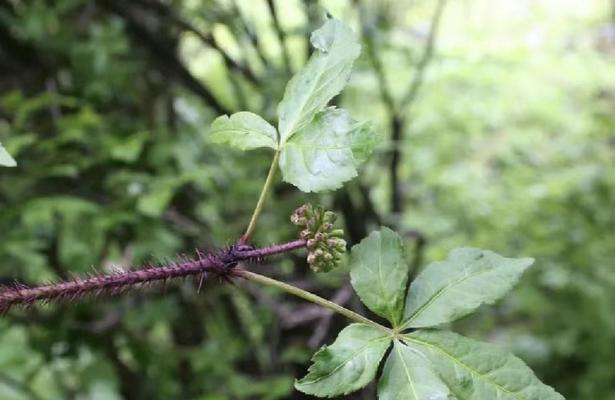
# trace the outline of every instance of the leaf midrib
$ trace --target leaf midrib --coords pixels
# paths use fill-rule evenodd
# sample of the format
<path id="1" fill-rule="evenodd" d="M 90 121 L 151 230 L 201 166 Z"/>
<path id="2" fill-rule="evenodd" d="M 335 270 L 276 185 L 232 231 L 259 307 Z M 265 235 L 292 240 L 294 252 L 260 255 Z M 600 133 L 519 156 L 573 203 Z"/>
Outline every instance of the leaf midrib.
<path id="1" fill-rule="evenodd" d="M 332 50 L 336 46 L 338 39 L 338 32 L 334 32 L 334 40 L 328 52 L 317 49 L 318 53 L 315 57 L 319 56 L 324 59 L 324 69 L 318 72 L 316 77 L 310 86 L 310 93 L 298 108 L 297 116 L 293 119 L 292 124 L 287 124 L 291 127 L 285 135 L 285 138 L 281 144 L 285 144 L 297 131 L 298 122 L 302 119 L 301 115 L 313 114 L 317 108 L 313 106 L 306 108 L 315 94 L 319 92 L 331 82 L 335 81 L 343 70 L 346 63 L 350 63 L 349 68 L 359 55 L 352 57 L 346 55 L 337 58 Z M 342 65 L 342 69 L 329 78 L 322 80 L 323 76 L 328 75 L 329 71 Z M 308 61 L 309 64 L 312 60 Z M 352 43 L 354 46 L 356 43 Z M 304 69 L 301 73 L 305 71 Z"/>
<path id="2" fill-rule="evenodd" d="M 409 327 L 409 324 L 419 316 L 425 309 L 431 305 L 438 299 L 447 291 L 453 287 L 460 284 L 469 279 L 480 275 L 486 273 L 492 272 L 492 269 L 488 269 L 486 270 L 482 270 L 475 273 L 471 273 L 466 275 L 459 279 L 453 281 L 440 289 L 426 302 L 415 311 L 406 321 L 402 326 L 404 329 Z"/>
<path id="3" fill-rule="evenodd" d="M 316 78 L 313 80 L 309 91 L 311 94 L 306 97 L 306 100 L 302 101 L 295 118 L 291 121 L 293 125 L 286 123 L 291 127 L 285 135 L 285 138 L 282 144 L 285 144 L 298 130 L 297 126 L 303 115 L 307 114 L 305 109 L 310 100 L 313 95 L 316 86 L 321 80 L 323 75 L 336 66 L 340 62 L 329 65 L 328 63 L 324 70 L 318 72 Z"/>
<path id="4" fill-rule="evenodd" d="M 383 239 L 381 234 L 379 234 L 378 247 L 378 269 L 377 273 L 365 263 L 361 259 L 361 265 L 365 267 L 369 272 L 375 275 L 378 274 L 378 284 L 380 288 L 380 292 L 378 297 L 386 297 L 387 293 L 385 289 L 382 274 L 382 243 Z M 385 309 L 383 311 L 386 315 L 388 312 L 388 318 L 393 325 L 395 326 L 397 322 L 395 316 L 395 312 L 391 305 L 387 301 L 383 308 Z"/>
<path id="5" fill-rule="evenodd" d="M 305 382 L 299 382 L 303 385 L 306 384 L 308 385 L 316 383 L 331 376 L 345 365 L 352 359 L 356 357 L 369 346 L 381 341 L 391 340 L 391 338 L 387 336 L 383 336 L 378 338 L 370 340 L 364 345 L 360 347 L 357 351 L 353 353 L 346 359 L 327 374 L 317 378 L 317 379 Z"/>
<path id="6" fill-rule="evenodd" d="M 260 130 L 256 130 L 247 128 L 238 127 L 234 127 L 232 128 L 223 128 L 216 130 L 212 130 L 211 135 L 214 135 L 219 133 L 228 132 L 236 132 L 234 131 L 245 133 L 255 133 L 259 135 L 263 136 L 272 141 L 272 142 L 275 146 L 276 141 L 275 138 L 270 136 L 266 133 Z"/>
<path id="7" fill-rule="evenodd" d="M 413 393 L 414 399 L 418 399 L 418 396 L 415 389 L 413 379 L 412 379 L 405 361 L 401 353 L 401 350 L 396 346 L 394 346 L 395 350 L 399 357 L 403 365 L 405 373 Z"/>
<path id="8" fill-rule="evenodd" d="M 516 393 L 509 390 L 473 368 L 457 358 L 453 355 L 448 352 L 444 349 L 440 347 L 435 344 L 428 342 L 412 337 L 408 336 L 404 336 L 404 339 L 408 340 L 417 344 L 432 348 L 443 354 L 457 364 L 468 370 L 471 374 L 475 375 L 499 389 L 503 392 L 508 394 L 519 400 L 525 400 Z"/>

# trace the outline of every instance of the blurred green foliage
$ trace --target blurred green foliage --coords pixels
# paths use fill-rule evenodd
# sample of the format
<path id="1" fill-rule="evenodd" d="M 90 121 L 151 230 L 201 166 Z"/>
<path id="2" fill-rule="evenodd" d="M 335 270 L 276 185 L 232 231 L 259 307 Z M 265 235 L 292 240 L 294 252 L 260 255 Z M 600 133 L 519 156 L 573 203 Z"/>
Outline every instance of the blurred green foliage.
<path id="1" fill-rule="evenodd" d="M 0 283 L 39 283 L 122 266 L 164 262 L 179 253 L 228 244 L 243 233 L 268 168 L 269 153 L 241 154 L 207 142 L 207 126 L 221 113 L 248 109 L 272 120 L 286 80 L 308 58 L 308 33 L 320 23 L 324 8 L 363 33 L 364 51 L 340 103 L 365 120 L 372 120 L 384 138 L 391 138 L 393 114 L 385 92 L 399 105 L 413 83 L 425 49 L 435 1 L 235 1 L 0 0 L 0 141 L 18 162 L 18 168 L 0 169 Z M 287 219 L 294 208 L 308 200 L 337 208 L 344 215 L 349 242 L 355 242 L 381 222 L 393 225 L 408 237 L 409 256 L 416 265 L 443 258 L 451 248 L 463 245 L 489 248 L 503 254 L 536 257 L 536 267 L 506 301 L 455 324 L 464 334 L 507 345 L 534 368 L 540 377 L 570 399 L 615 399 L 615 236 L 615 121 L 614 27 L 609 2 L 564 0 L 514 1 L 466 0 L 446 3 L 435 43 L 435 51 L 424 70 L 417 97 L 396 112 L 402 117 L 403 136 L 396 144 L 385 139 L 359 179 L 337 194 L 303 196 L 289 185 L 279 183 L 254 236 L 260 245 L 292 238 L 297 233 Z M 196 283 L 189 282 L 76 304 L 41 306 L 14 312 L 0 320 L 0 399 L 249 399 L 303 398 L 292 391 L 292 379 L 303 374 L 310 355 L 309 344 L 317 346 L 336 335 L 341 322 L 274 292 L 238 283 L 239 289 L 212 282 L 198 292 Z M 332 298 L 342 297 L 346 276 L 311 278 L 303 261 L 291 257 L 258 268 Z M 401 155 L 398 184 L 404 199 L 402 212 L 390 212 L 389 154 L 396 145 Z M 354 398 L 375 398 L 370 388 Z M 424 246 L 415 246 L 415 237 L 424 238 Z"/>

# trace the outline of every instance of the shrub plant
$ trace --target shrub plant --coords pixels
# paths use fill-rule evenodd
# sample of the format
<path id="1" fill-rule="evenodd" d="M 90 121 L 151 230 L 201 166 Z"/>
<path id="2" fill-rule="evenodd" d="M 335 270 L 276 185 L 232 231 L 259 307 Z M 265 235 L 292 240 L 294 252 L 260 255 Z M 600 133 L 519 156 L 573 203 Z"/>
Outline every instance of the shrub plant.
<path id="1" fill-rule="evenodd" d="M 344 108 L 328 106 L 333 97 L 340 93 L 349 79 L 353 63 L 360 54 L 360 45 L 351 30 L 339 20 L 330 17 L 311 37 L 314 52 L 305 67 L 290 80 L 278 108 L 277 128 L 256 114 L 244 112 L 221 116 L 212 123 L 210 137 L 213 142 L 244 150 L 269 147 L 273 152 L 272 163 L 251 219 L 243 236 L 228 248 L 207 252 L 198 250 L 195 257 L 176 260 L 168 265 L 126 270 L 33 287 L 16 284 L 0 292 L 0 312 L 8 312 L 13 305 L 27 305 L 39 300 L 74 299 L 84 295 L 114 293 L 152 283 L 193 275 L 200 284 L 213 276 L 230 282 L 238 278 L 279 289 L 339 313 L 352 322 L 340 332 L 336 340 L 315 353 L 307 375 L 295 383 L 296 390 L 319 397 L 332 397 L 348 394 L 364 387 L 378 376 L 378 397 L 383 400 L 404 399 L 414 400 L 465 399 L 539 400 L 564 399 L 557 392 L 542 383 L 520 359 L 496 347 L 461 336 L 445 329 L 446 324 L 469 314 L 484 304 L 492 304 L 509 291 L 533 262 L 532 258 L 507 258 L 488 250 L 461 248 L 451 251 L 447 259 L 427 266 L 410 284 L 401 237 L 384 226 L 353 247 L 349 258 L 351 284 L 364 305 L 387 324 L 369 318 L 302 289 L 251 271 L 240 263 L 250 265 L 271 256 L 300 249 L 307 250 L 307 264 L 315 273 L 327 273 L 343 262 L 346 246 L 342 230 L 335 228 L 336 215 L 332 212 L 306 203 L 291 215 L 291 222 L 299 228 L 298 238 L 283 244 L 254 248 L 250 243 L 279 167 L 285 181 L 305 192 L 318 192 L 337 189 L 358 174 L 357 168 L 366 160 L 379 141 L 369 123 L 355 121 Z M 12 166 L 16 163 L 0 145 L 0 165 Z"/>

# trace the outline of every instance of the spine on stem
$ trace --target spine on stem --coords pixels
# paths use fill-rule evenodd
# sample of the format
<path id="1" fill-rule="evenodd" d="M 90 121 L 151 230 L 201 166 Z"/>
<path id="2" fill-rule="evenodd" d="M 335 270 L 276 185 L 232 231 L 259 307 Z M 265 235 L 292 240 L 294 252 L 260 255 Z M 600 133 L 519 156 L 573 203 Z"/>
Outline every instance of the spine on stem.
<path id="1" fill-rule="evenodd" d="M 291 242 L 256 249 L 243 245 L 233 245 L 226 249 L 205 254 L 197 250 L 195 258 L 184 258 L 168 265 L 158 266 L 150 266 L 142 269 L 126 270 L 119 270 L 112 273 L 79 278 L 37 286 L 29 286 L 18 283 L 0 290 L 0 314 L 4 314 L 14 306 L 19 305 L 28 306 L 39 300 L 47 303 L 64 300 L 72 301 L 87 295 L 112 295 L 150 284 L 169 281 L 177 278 L 196 277 L 200 285 L 212 276 L 228 281 L 232 276 L 232 271 L 239 261 L 255 262 L 267 257 L 304 247 L 306 242 L 302 240 L 296 240 Z"/>

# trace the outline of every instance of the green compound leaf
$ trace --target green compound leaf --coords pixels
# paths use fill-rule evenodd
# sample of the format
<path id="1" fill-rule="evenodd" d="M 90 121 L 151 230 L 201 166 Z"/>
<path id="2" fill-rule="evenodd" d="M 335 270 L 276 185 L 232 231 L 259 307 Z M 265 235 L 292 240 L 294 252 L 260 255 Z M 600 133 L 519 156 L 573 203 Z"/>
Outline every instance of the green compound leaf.
<path id="1" fill-rule="evenodd" d="M 17 164 L 15 160 L 12 157 L 0 143 L 0 166 L 11 167 L 15 167 Z"/>
<path id="2" fill-rule="evenodd" d="M 291 136 L 308 125 L 317 112 L 321 111 L 334 96 L 340 93 L 347 83 L 350 76 L 353 62 L 360 54 L 360 46 L 355 36 L 348 26 L 337 19 L 333 18 L 327 20 L 322 27 L 312 33 L 311 44 L 316 49 L 305 67 L 290 80 L 286 88 L 283 99 L 278 106 L 279 128 L 281 143 L 285 143 Z"/>
<path id="3" fill-rule="evenodd" d="M 448 388 L 431 368 L 427 359 L 420 353 L 414 349 L 395 340 L 393 349 L 389 355 L 384 367 L 383 372 L 378 384 L 378 400 L 446 400 L 450 398 Z"/>
<path id="4" fill-rule="evenodd" d="M 533 258 L 507 258 L 490 251 L 471 248 L 460 248 L 452 251 L 446 261 L 432 263 L 411 283 L 406 300 L 403 328 L 429 327 L 453 321 L 470 313 L 484 303 L 491 304 L 507 293 L 516 283 L 522 274 L 533 262 Z"/>
<path id="5" fill-rule="evenodd" d="M 475 341 L 451 332 L 422 330 L 403 336 L 409 347 L 421 353 L 429 360 L 432 368 L 447 385 L 457 400 L 483 400 L 487 399 L 510 400 L 563 400 L 564 398 L 550 387 L 542 383 L 534 374 L 530 368 L 515 356 L 492 345 Z"/>
<path id="6" fill-rule="evenodd" d="M 342 330 L 333 344 L 322 348 L 312 358 L 313 363 L 310 367 L 306 376 L 295 383 L 296 389 L 304 393 L 320 397 L 331 397 L 348 394 L 365 386 L 374 379 L 380 362 L 391 342 L 391 337 L 384 332 L 364 324 L 351 324 Z"/>
<path id="7" fill-rule="evenodd" d="M 227 144 L 235 148 L 242 150 L 248 150 L 261 147 L 277 148 L 277 132 L 275 128 L 258 115 L 248 112 L 238 112 L 230 116 L 224 115 L 217 118 L 213 122 L 209 133 L 211 141 L 215 143 Z"/>
<path id="8" fill-rule="evenodd" d="M 350 273 L 352 285 L 364 304 L 375 313 L 389 320 L 394 326 L 398 326 L 402 315 L 406 285 L 408 277 L 408 268 L 404 260 L 402 241 L 397 233 L 383 226 L 380 231 L 375 231 L 352 248 Z"/>
<path id="9" fill-rule="evenodd" d="M 296 186 L 304 192 L 316 192 L 340 188 L 343 183 L 357 176 L 357 167 L 364 161 L 374 148 L 376 144 L 376 138 L 369 124 L 356 123 L 344 109 L 329 108 L 316 115 L 312 121 L 283 145 L 280 157 L 280 166 L 284 180 Z"/>

